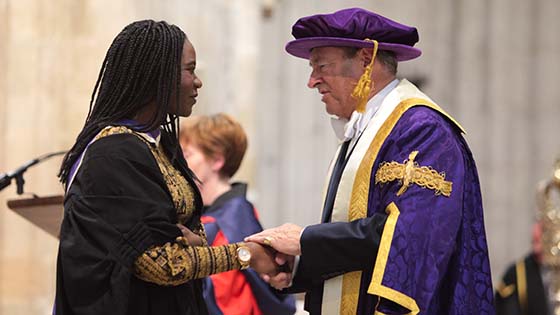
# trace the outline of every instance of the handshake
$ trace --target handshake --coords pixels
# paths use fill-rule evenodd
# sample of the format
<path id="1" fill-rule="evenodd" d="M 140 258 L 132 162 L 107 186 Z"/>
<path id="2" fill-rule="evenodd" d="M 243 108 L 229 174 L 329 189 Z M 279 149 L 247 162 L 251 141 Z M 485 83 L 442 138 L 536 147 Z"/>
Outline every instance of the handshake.
<path id="1" fill-rule="evenodd" d="M 289 223 L 278 227 L 269 229 L 245 238 L 245 242 L 251 253 L 251 257 L 250 266 L 261 275 L 261 278 L 273 287 L 277 289 L 283 289 L 289 286 L 292 280 L 292 273 L 294 266 L 295 256 L 301 255 L 300 240 L 300 236 L 302 231 L 302 227 Z"/>
<path id="2" fill-rule="evenodd" d="M 301 254 L 300 241 L 300 236 L 303 228 L 294 224 L 288 223 L 278 227 L 269 229 L 245 238 L 246 245 L 249 249 L 251 253 L 250 267 L 260 274 L 261 278 L 273 287 L 277 289 L 284 289 L 290 285 L 292 278 L 292 272 L 294 267 L 295 257 Z M 203 246 L 203 241 L 199 236 L 181 224 L 177 224 L 185 237 L 192 246 Z"/>

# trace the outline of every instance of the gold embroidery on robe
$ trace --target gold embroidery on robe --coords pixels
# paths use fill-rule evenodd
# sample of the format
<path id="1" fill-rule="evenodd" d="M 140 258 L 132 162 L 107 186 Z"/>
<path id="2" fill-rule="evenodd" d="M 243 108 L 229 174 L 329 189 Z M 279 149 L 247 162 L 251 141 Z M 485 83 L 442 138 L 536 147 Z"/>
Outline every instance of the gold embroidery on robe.
<path id="1" fill-rule="evenodd" d="M 203 246 L 198 247 L 192 246 L 185 246 L 183 241 L 176 243 L 167 243 L 162 246 L 155 246 L 150 248 L 135 261 L 134 268 L 134 272 L 137 277 L 145 281 L 155 283 L 159 285 L 170 286 L 180 285 L 190 280 L 203 278 L 213 274 L 235 269 L 240 269 L 241 266 L 236 258 L 237 256 L 236 251 L 239 244 L 231 244 L 213 247 Z"/>
<path id="2" fill-rule="evenodd" d="M 102 130 L 95 138 L 95 140 L 108 136 L 116 134 L 132 134 L 136 136 L 146 144 L 152 153 L 156 161 L 164 179 L 169 192 L 171 195 L 178 217 L 178 223 L 184 224 L 191 219 L 195 211 L 194 196 L 194 192 L 188 181 L 182 175 L 171 163 L 160 144 L 156 145 L 150 142 L 142 135 L 125 126 L 111 126 Z M 205 232 L 202 224 L 199 223 L 192 231 L 203 239 L 204 245 L 207 245 Z"/>
<path id="3" fill-rule="evenodd" d="M 421 187 L 434 190 L 436 195 L 443 195 L 449 197 L 452 191 L 452 182 L 445 180 L 445 173 L 441 172 L 438 172 L 429 166 L 421 166 L 414 160 L 419 152 L 417 150 L 410 153 L 409 158 L 402 163 L 403 164 L 394 161 L 381 163 L 378 170 L 375 175 L 375 183 L 385 183 L 397 180 L 403 183 L 396 196 L 402 195 L 410 185 L 415 184 Z"/>
<path id="4" fill-rule="evenodd" d="M 236 251 L 239 244 L 231 244 L 215 247 L 208 247 L 203 225 L 199 223 L 193 231 L 203 239 L 203 246 L 190 246 L 186 238 L 180 236 L 173 242 L 166 243 L 162 246 L 153 246 L 147 250 L 135 261 L 134 268 L 135 275 L 142 280 L 162 285 L 172 286 L 181 284 L 193 279 L 198 279 L 217 273 L 241 268 Z M 171 196 L 178 215 L 178 222 L 184 224 L 191 219 L 195 211 L 194 192 L 189 183 L 171 163 L 160 145 L 149 142 L 143 135 L 123 126 L 105 128 L 96 136 L 95 140 L 111 135 L 128 133 L 136 136 L 148 146 L 154 157 L 159 167 Z"/>

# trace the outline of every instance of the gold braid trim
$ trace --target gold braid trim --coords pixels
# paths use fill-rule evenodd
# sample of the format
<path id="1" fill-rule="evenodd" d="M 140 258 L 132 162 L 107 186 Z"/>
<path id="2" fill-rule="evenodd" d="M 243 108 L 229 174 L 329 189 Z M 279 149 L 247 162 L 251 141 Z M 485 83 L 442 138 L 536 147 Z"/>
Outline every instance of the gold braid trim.
<path id="1" fill-rule="evenodd" d="M 187 181 L 175 167 L 171 163 L 163 151 L 161 145 L 155 146 L 150 145 L 150 149 L 157 162 L 173 200 L 179 219 L 179 223 L 183 224 L 191 218 L 195 210 L 194 201 L 194 192 Z"/>
<path id="2" fill-rule="evenodd" d="M 372 278 L 367 292 L 369 294 L 378 296 L 378 303 L 376 308 L 378 307 L 382 298 L 384 298 L 394 302 L 411 311 L 407 315 L 417 315 L 420 311 L 416 301 L 411 297 L 390 287 L 383 285 L 382 282 L 387 264 L 391 263 L 389 260 L 389 255 L 394 235 L 400 214 L 400 211 L 395 203 L 391 202 L 386 208 L 386 212 L 388 215 L 381 238 L 379 250 L 373 270 Z M 376 310 L 375 314 L 384 314 Z"/>
<path id="3" fill-rule="evenodd" d="M 189 183 L 175 167 L 171 163 L 160 144 L 159 146 L 148 145 L 160 169 L 173 200 L 174 205 L 177 210 L 178 222 L 184 225 L 191 219 L 195 211 L 194 196 L 194 192 Z M 207 246 L 207 238 L 202 224 L 199 221 L 193 231 L 193 232 L 200 236 L 204 242 L 203 245 Z"/>
<path id="4" fill-rule="evenodd" d="M 522 313 L 527 313 L 527 286 L 526 271 L 525 264 L 524 260 L 520 260 L 522 261 L 517 262 L 515 268 L 516 268 L 517 286 L 518 290 L 517 290 L 519 302 Z"/>
<path id="5" fill-rule="evenodd" d="M 360 288 L 362 273 L 361 271 L 356 271 L 344 274 L 343 278 L 342 291 L 342 295 L 339 313 L 341 315 L 352 315 L 356 314 L 357 307 L 359 299 L 359 293 L 358 289 Z M 349 288 L 358 288 L 354 290 Z"/>
<path id="6" fill-rule="evenodd" d="M 214 274 L 241 268 L 236 252 L 239 244 L 230 244 L 216 247 L 200 246 L 195 247 L 186 245 L 186 241 L 183 237 L 179 237 L 178 242 L 172 243 L 167 243 L 162 246 L 153 246 L 140 256 L 136 261 L 134 267 L 134 272 L 137 277 L 145 281 L 165 286 L 174 286 L 182 284 L 194 279 L 199 279 Z"/>
<path id="7" fill-rule="evenodd" d="M 110 126 L 103 129 L 95 136 L 94 141 L 96 141 L 101 138 L 112 135 L 116 134 L 131 133 L 132 133 L 132 131 L 126 127 L 122 126 Z"/>
<path id="8" fill-rule="evenodd" d="M 393 111 L 380 128 L 369 147 L 359 166 L 353 186 L 348 215 L 349 221 L 366 217 L 371 172 L 379 151 L 382 145 L 398 121 L 405 112 L 412 107 L 419 105 L 426 106 L 435 110 L 447 117 L 464 133 L 464 129 L 451 117 L 440 109 L 436 104 L 421 98 L 410 98 L 402 101 Z M 372 269 L 378 272 L 372 280 L 368 289 L 368 294 L 381 296 L 410 309 L 415 309 L 414 315 L 419 312 L 416 302 L 412 298 L 405 295 L 396 293 L 391 289 L 381 284 L 384 275 L 385 267 L 387 263 L 388 255 L 380 259 L 383 252 L 389 252 L 391 245 L 395 222 L 399 212 L 395 204 L 388 206 L 389 217 L 384 229 L 377 260 Z M 357 307 L 357 303 L 360 291 L 360 282 L 355 281 L 355 277 L 359 277 L 353 273 L 343 275 L 342 301 L 340 305 L 344 305 L 346 309 L 340 310 L 340 314 L 355 314 Z M 377 311 L 377 314 L 382 314 Z"/>
<path id="9" fill-rule="evenodd" d="M 198 228 L 192 230 L 202 238 L 204 246 L 196 247 L 190 246 L 186 238 L 180 236 L 173 242 L 169 242 L 161 246 L 152 246 L 135 261 L 134 272 L 137 277 L 145 281 L 167 286 L 179 285 L 193 279 L 203 278 L 213 274 L 241 268 L 236 251 L 239 244 L 232 244 L 216 247 L 208 247 L 203 227 L 199 221 Z M 172 164 L 160 145 L 155 145 L 147 140 L 143 135 L 123 126 L 109 126 L 101 131 L 95 138 L 95 140 L 111 135 L 128 133 L 136 136 L 146 144 L 152 153 L 160 169 L 177 211 L 179 223 L 183 224 L 191 220 L 195 210 L 193 189 L 188 182 Z"/>
<path id="10" fill-rule="evenodd" d="M 390 162 L 382 162 L 375 176 L 375 183 L 385 183 L 397 180 L 402 181 L 402 186 L 397 193 L 397 197 L 403 194 L 411 184 L 416 184 L 421 187 L 434 190 L 436 195 L 443 195 L 449 197 L 452 191 L 452 182 L 448 181 L 445 181 L 445 173 L 439 173 L 429 166 L 420 166 L 414 160 L 419 151 L 414 151 L 409 155 L 409 159 L 405 161 L 401 164 L 394 161 Z"/>
<path id="11" fill-rule="evenodd" d="M 108 126 L 101 131 L 95 138 L 95 140 L 108 136 L 118 134 L 132 134 L 136 136 L 147 145 L 155 159 L 162 174 L 176 210 L 178 218 L 178 222 L 184 225 L 191 219 L 195 211 L 194 191 L 190 184 L 172 164 L 160 145 L 156 145 L 148 141 L 145 136 L 125 126 Z M 199 223 L 192 231 L 202 238 L 205 246 L 207 238 L 202 224 Z"/>

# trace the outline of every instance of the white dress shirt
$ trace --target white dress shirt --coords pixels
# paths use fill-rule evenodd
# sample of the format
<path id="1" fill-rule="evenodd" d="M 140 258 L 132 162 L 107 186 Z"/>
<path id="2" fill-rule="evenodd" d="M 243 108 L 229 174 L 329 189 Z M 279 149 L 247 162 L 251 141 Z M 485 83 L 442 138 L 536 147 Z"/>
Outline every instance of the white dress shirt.
<path id="1" fill-rule="evenodd" d="M 331 118 L 331 125 L 337 137 L 340 141 L 344 141 L 351 140 L 348 152 L 349 154 L 355 145 L 359 137 L 363 132 L 379 108 L 386 96 L 399 84 L 400 80 L 398 79 L 394 79 L 380 91 L 367 103 L 365 113 L 359 113 L 355 110 L 349 119 L 337 117 Z"/>

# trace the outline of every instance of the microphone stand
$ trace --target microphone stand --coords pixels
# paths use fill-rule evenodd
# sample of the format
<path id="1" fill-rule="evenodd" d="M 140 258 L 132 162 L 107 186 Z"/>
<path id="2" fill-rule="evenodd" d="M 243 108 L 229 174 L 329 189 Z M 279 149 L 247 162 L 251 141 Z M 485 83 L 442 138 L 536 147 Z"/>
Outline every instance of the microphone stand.
<path id="1" fill-rule="evenodd" d="M 0 174 L 0 191 L 9 186 L 14 178 L 16 182 L 17 188 L 17 194 L 19 195 L 23 194 L 23 186 L 25 182 L 24 177 L 23 179 L 23 174 L 28 168 L 32 166 L 48 159 L 55 156 L 61 155 L 66 153 L 66 151 L 59 151 L 56 152 L 45 154 L 37 158 L 31 160 L 9 173 L 4 173 Z"/>

